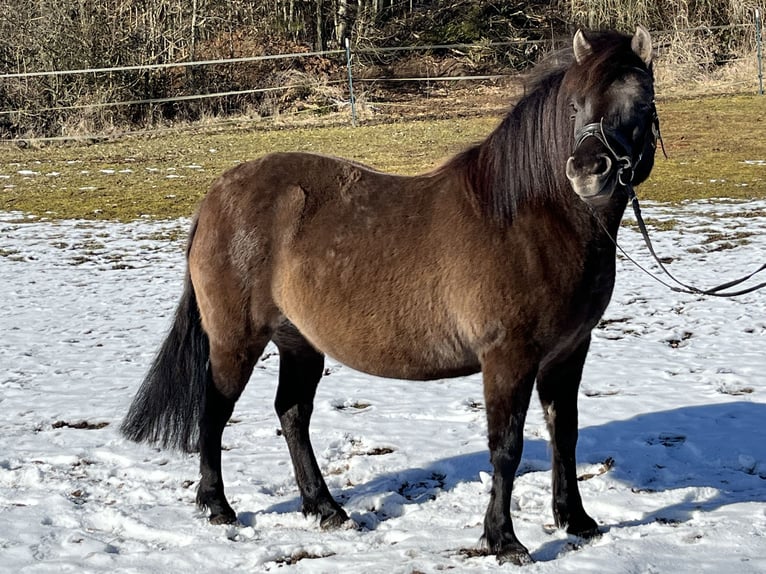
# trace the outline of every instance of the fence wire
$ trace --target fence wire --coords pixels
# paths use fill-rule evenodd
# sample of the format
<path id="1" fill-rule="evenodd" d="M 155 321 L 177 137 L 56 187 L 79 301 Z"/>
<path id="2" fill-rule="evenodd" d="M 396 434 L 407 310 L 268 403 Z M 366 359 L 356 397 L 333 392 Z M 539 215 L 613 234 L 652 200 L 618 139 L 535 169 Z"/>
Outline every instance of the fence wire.
<path id="1" fill-rule="evenodd" d="M 0 74 L 0 81 L 19 81 L 39 77 L 62 78 L 87 74 L 96 75 L 178 68 L 203 67 L 225 65 L 239 65 L 256 62 L 299 59 L 313 57 L 336 57 L 346 55 L 351 70 L 356 57 L 379 57 L 384 54 L 399 52 L 432 52 L 447 51 L 482 52 L 515 46 L 561 46 L 561 40 L 533 40 L 516 39 L 503 42 L 492 42 L 473 44 L 462 43 L 450 44 L 382 47 L 360 46 L 352 50 L 330 50 L 169 63 L 52 71 L 14 72 Z M 456 84 L 460 82 L 486 83 L 513 79 L 517 75 L 507 74 L 476 74 L 436 75 L 376 76 L 370 77 L 357 75 L 344 78 L 315 81 L 292 82 L 282 85 L 207 93 L 183 94 L 160 97 L 70 104 L 28 109 L 0 110 L 0 117 L 23 117 L 43 113 L 115 107 L 151 105 L 256 95 L 298 89 L 312 89 L 321 86 L 350 86 L 350 82 L 371 86 L 382 84 Z M 331 106 L 313 106 L 309 109 L 296 112 L 280 113 L 273 117 L 248 118 L 248 121 L 266 125 L 271 121 L 283 121 L 312 114 L 340 112 L 348 108 L 355 110 L 356 103 L 353 98 L 341 99 Z M 653 31 L 658 38 L 667 37 L 683 32 L 706 32 L 727 29 L 753 29 L 758 43 L 761 39 L 755 22 L 751 24 L 738 24 L 726 26 L 697 27 L 680 30 Z M 105 136 L 97 134 L 85 135 L 0 139 L 0 143 L 28 141 L 98 140 Z M 718 67 L 751 61 L 747 58 L 729 56 L 714 58 L 702 58 L 694 62 L 700 68 Z M 376 112 L 385 107 L 405 107 L 394 102 L 379 101 L 367 103 Z M 239 119 L 206 122 L 205 127 L 214 129 L 243 121 Z M 749 86 L 751 82 L 737 78 L 727 84 L 740 90 Z M 157 129 L 122 131 L 122 135 L 157 133 Z M 752 84 L 758 84 L 758 71 L 754 70 Z M 159 131 L 173 131 L 175 128 L 164 128 Z"/>

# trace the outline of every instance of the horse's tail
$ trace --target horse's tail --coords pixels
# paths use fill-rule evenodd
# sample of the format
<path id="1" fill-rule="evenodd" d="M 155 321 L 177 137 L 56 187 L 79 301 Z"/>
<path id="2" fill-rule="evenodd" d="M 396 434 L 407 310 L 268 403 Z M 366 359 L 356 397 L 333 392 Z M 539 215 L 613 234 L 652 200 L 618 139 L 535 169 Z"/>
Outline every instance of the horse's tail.
<path id="1" fill-rule="evenodd" d="M 209 355 L 209 340 L 203 328 L 195 294 L 187 265 L 184 290 L 176 310 L 172 326 L 142 383 L 121 426 L 121 432 L 126 438 L 138 442 L 157 443 L 163 447 L 193 452 L 198 449 L 199 430 L 198 425 L 209 375 L 208 359 Z M 196 219 L 188 241 L 190 248 L 196 229 Z"/>

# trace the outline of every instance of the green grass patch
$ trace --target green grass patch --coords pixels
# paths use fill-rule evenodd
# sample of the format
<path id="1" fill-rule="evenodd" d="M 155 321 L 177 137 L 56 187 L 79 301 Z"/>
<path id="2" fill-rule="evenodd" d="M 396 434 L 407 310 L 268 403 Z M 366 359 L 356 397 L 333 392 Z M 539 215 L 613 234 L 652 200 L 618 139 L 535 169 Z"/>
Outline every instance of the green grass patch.
<path id="1" fill-rule="evenodd" d="M 389 172 L 412 174 L 426 171 L 469 144 L 485 137 L 499 121 L 500 117 L 472 117 L 345 127 L 314 127 L 271 130 L 239 129 L 215 133 L 202 133 L 189 130 L 88 145 L 54 145 L 22 149 L 12 145 L 0 146 L 0 211 L 16 210 L 39 217 L 131 220 L 139 217 L 172 218 L 191 215 L 212 180 L 227 168 L 271 151 L 305 150 L 350 158 Z M 724 97 L 665 101 L 658 104 L 669 160 L 658 155 L 652 177 L 637 190 L 642 199 L 673 202 L 682 200 L 720 197 L 743 199 L 766 197 L 766 98 L 755 96 Z"/>

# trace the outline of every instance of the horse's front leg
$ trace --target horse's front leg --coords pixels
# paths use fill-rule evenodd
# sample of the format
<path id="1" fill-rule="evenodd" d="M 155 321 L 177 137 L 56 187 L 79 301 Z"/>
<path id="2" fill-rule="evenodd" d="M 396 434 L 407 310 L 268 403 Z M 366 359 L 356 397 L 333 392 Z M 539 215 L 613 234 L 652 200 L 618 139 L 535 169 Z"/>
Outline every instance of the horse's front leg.
<path id="1" fill-rule="evenodd" d="M 485 400 L 488 422 L 488 435 L 490 455 L 494 470 L 490 500 L 484 523 L 484 538 L 491 552 L 495 554 L 500 563 L 509 562 L 520 565 L 532 562 L 529 552 L 518 539 L 514 531 L 510 511 L 514 477 L 520 461 L 523 447 L 523 428 L 536 373 L 536 365 L 531 365 L 525 357 L 518 357 L 519 353 L 512 353 L 496 350 L 483 355 L 482 362 Z"/>
<path id="2" fill-rule="evenodd" d="M 578 425 L 577 396 L 583 368 L 590 342 L 589 336 L 571 355 L 551 365 L 543 365 L 537 379 L 538 392 L 544 411 L 552 444 L 552 470 L 553 514 L 557 526 L 566 527 L 568 533 L 588 538 L 599 534 L 596 522 L 585 512 L 579 491 L 576 470 L 576 448 L 578 437 Z"/>

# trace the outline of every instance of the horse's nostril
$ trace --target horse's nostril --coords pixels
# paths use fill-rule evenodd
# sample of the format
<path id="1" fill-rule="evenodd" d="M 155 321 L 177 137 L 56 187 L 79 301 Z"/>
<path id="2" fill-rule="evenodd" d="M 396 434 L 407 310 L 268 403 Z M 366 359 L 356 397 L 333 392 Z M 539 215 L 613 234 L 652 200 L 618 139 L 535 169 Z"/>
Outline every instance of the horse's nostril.
<path id="1" fill-rule="evenodd" d="M 584 163 L 581 159 L 577 159 L 573 156 L 568 159 L 566 166 L 566 175 L 570 180 L 577 177 L 590 176 L 604 176 L 608 174 L 612 167 L 612 159 L 606 154 L 600 154 Z"/>
<path id="2" fill-rule="evenodd" d="M 608 155 L 602 154 L 596 158 L 596 166 L 594 172 L 596 174 L 602 175 L 607 173 L 611 170 L 612 161 Z"/>

